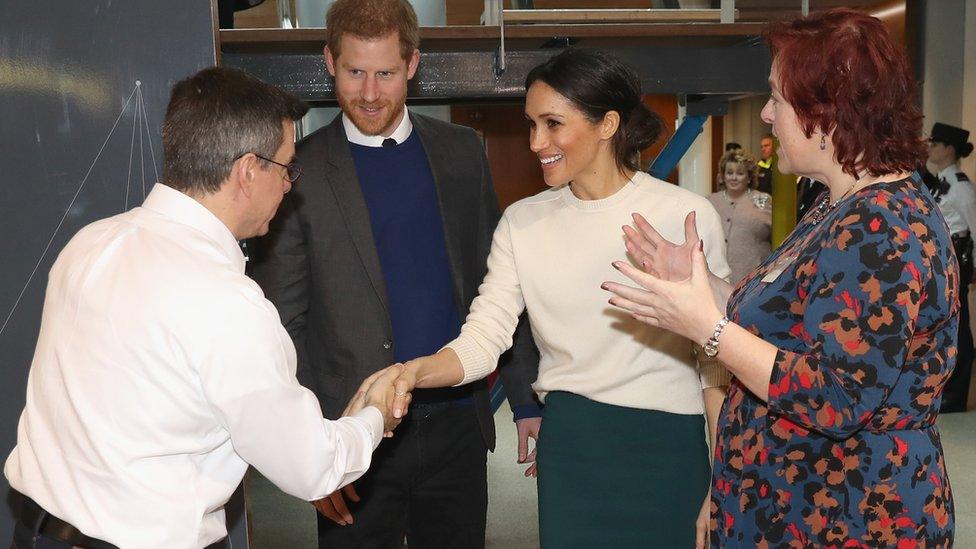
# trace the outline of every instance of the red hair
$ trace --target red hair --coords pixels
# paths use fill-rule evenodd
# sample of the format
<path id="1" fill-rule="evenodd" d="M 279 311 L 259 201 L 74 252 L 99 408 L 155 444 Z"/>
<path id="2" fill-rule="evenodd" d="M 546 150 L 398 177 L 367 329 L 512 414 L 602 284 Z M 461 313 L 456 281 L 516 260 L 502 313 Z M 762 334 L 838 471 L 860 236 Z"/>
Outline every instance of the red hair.
<path id="1" fill-rule="evenodd" d="M 816 129 L 826 134 L 833 130 L 832 142 L 836 151 L 836 159 L 847 173 L 855 177 L 864 171 L 873 176 L 916 169 L 925 163 L 926 149 L 921 136 L 922 114 L 916 98 L 916 87 L 904 50 L 894 44 L 886 27 L 879 19 L 851 9 L 838 8 L 788 22 L 771 22 L 766 35 L 779 74 L 781 93 L 794 109 L 808 139 Z"/>
<path id="2" fill-rule="evenodd" d="M 341 37 L 347 33 L 365 40 L 382 39 L 396 32 L 398 35 L 402 59 L 408 62 L 420 43 L 418 20 L 416 13 L 408 0 L 336 0 L 326 14 L 326 43 L 332 53 L 334 59 L 338 59 L 341 52 Z"/>

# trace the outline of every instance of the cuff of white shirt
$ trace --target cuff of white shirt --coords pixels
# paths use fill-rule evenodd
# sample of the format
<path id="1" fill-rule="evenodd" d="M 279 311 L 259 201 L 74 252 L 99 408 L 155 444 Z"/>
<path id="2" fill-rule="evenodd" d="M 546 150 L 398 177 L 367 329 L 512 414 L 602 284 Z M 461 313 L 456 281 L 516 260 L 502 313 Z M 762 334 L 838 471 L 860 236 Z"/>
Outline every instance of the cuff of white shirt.
<path id="1" fill-rule="evenodd" d="M 443 347 L 452 349 L 459 358 L 464 372 L 464 376 L 461 382 L 455 386 L 463 385 L 486 377 L 493 371 L 493 365 L 490 356 L 471 339 L 462 335 Z"/>
<path id="2" fill-rule="evenodd" d="M 703 389 L 714 387 L 728 386 L 731 381 L 731 375 L 725 367 L 717 360 L 707 360 L 705 361 L 699 361 L 699 373 L 701 384 Z"/>
<path id="3" fill-rule="evenodd" d="M 366 423 L 372 442 L 372 449 L 375 450 L 383 438 L 384 430 L 384 423 L 383 416 L 379 409 L 374 406 L 367 406 L 350 416 L 361 420 Z"/>

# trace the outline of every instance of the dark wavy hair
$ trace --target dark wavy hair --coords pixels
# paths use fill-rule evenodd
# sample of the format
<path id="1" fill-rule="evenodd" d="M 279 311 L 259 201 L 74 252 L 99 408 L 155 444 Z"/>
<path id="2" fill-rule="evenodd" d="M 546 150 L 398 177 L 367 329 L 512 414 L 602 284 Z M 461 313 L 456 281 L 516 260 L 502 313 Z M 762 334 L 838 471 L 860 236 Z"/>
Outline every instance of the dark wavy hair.
<path id="1" fill-rule="evenodd" d="M 958 143 L 943 143 L 948 147 L 952 149 L 956 161 L 962 158 L 968 157 L 974 151 L 974 146 L 972 143 L 964 142 Z M 942 141 L 934 140 L 940 142 Z"/>
<path id="2" fill-rule="evenodd" d="M 826 133 L 833 131 L 832 142 L 836 151 L 836 159 L 847 173 L 855 177 L 864 171 L 873 176 L 902 171 L 911 171 L 924 164 L 926 157 L 926 146 L 921 138 L 922 114 L 917 101 L 916 85 L 903 49 L 894 43 L 885 25 L 878 19 L 852 9 L 838 8 L 790 21 L 770 23 L 766 35 L 779 76 L 782 94 L 794 109 L 805 134 L 809 137 L 817 130 Z"/>
<path id="3" fill-rule="evenodd" d="M 543 82 L 567 99 L 593 123 L 600 122 L 609 111 L 616 111 L 620 117 L 620 124 L 613 138 L 614 156 L 618 169 L 640 170 L 639 152 L 654 143 L 663 131 L 663 120 L 642 102 L 640 81 L 633 69 L 614 57 L 601 52 L 571 48 L 563 51 L 530 71 L 525 80 L 526 91 L 536 81 Z"/>

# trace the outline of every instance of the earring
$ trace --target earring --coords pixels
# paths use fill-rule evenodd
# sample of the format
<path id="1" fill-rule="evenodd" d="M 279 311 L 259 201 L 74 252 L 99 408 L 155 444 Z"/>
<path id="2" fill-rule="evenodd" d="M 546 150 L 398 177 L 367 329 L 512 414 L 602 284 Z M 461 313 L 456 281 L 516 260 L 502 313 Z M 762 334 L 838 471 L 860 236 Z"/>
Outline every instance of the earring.
<path id="1" fill-rule="evenodd" d="M 822 151 L 826 150 L 827 146 L 826 141 L 826 135 L 822 133 L 820 143 L 820 150 Z"/>

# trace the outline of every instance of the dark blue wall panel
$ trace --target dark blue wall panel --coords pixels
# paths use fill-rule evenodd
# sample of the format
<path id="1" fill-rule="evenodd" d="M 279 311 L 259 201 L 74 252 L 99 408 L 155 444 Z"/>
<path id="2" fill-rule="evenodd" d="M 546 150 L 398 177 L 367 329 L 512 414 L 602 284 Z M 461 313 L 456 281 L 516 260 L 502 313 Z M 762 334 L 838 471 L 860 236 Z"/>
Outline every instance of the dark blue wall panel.
<path id="1" fill-rule="evenodd" d="M 47 272 L 60 249 L 79 228 L 95 220 L 137 205 L 162 169 L 160 126 L 172 83 L 214 62 L 213 26 L 210 3 L 205 0 L 0 0 L 0 327 L 0 455 L 4 461 L 15 443 L 17 420 L 23 405 L 27 375 L 38 330 Z M 0 547 L 10 542 L 13 522 L 6 478 L 0 478 L 0 497 L 7 496 L 0 506 Z M 243 538 L 241 526 L 235 539 Z"/>

